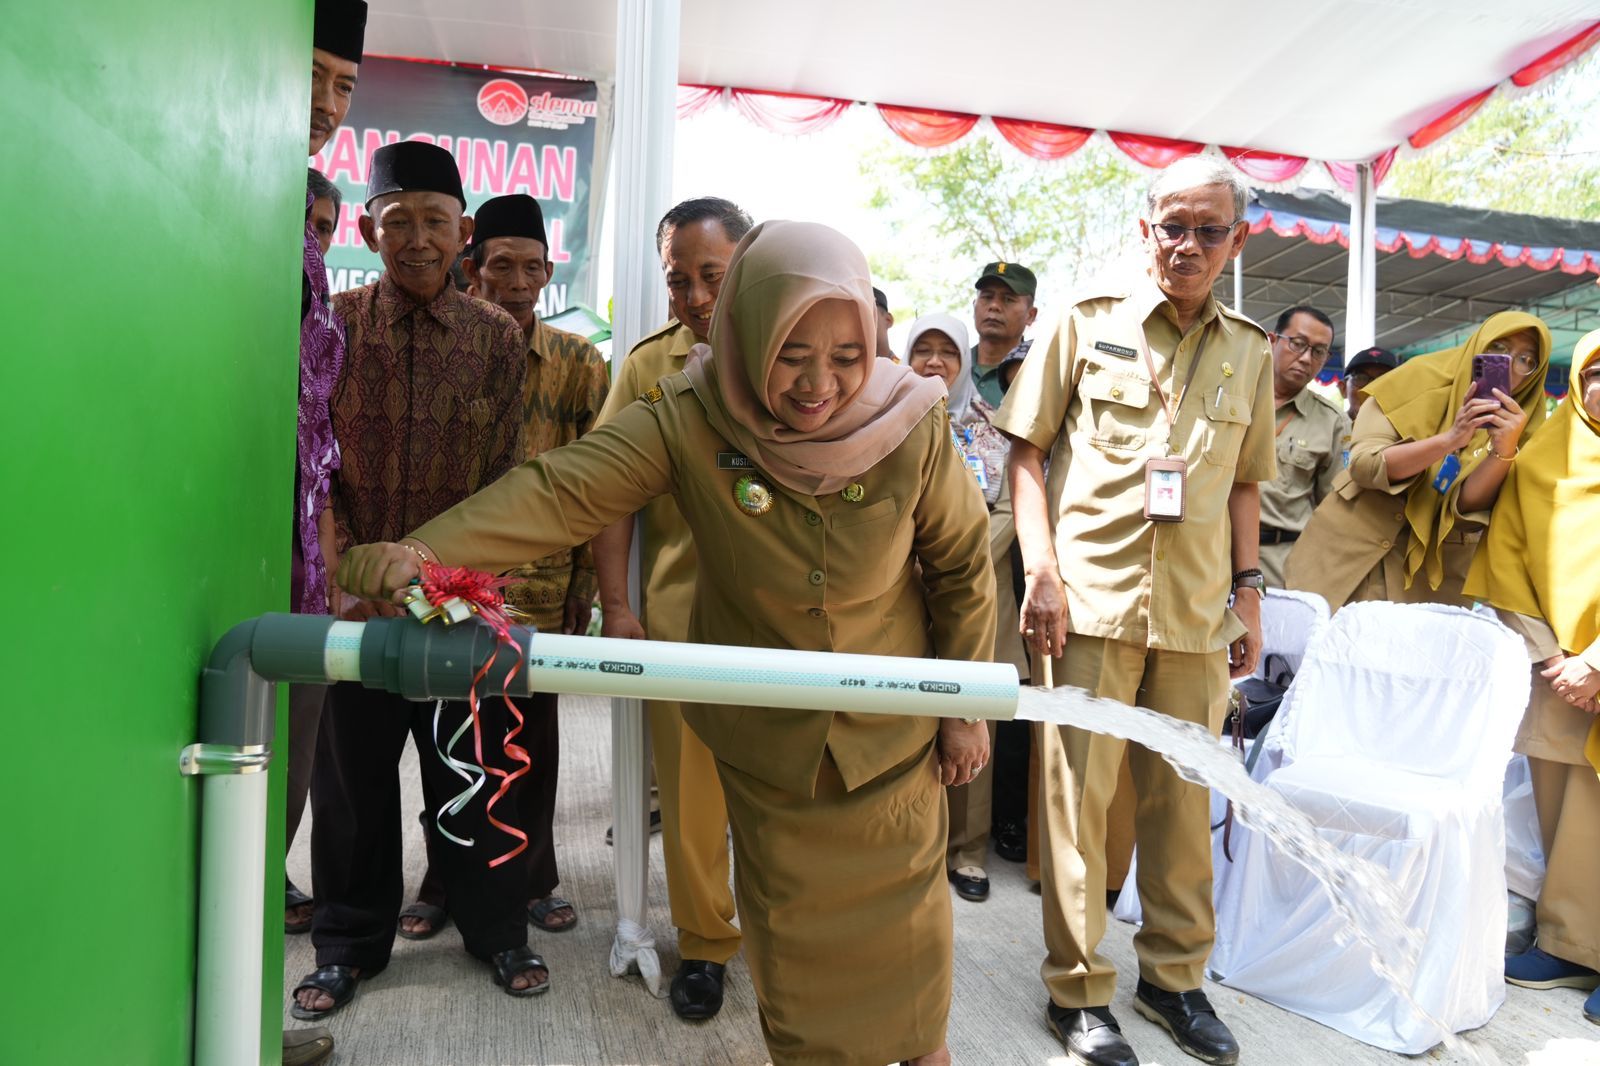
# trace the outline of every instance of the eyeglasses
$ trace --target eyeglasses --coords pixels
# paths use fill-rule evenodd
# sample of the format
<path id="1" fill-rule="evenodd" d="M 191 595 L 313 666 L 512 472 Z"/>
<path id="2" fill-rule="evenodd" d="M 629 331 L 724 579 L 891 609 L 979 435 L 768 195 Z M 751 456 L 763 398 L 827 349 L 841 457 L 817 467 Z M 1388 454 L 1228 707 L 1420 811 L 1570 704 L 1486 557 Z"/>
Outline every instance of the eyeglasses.
<path id="1" fill-rule="evenodd" d="M 1224 225 L 1215 224 L 1187 227 L 1171 223 L 1153 223 L 1152 227 L 1161 243 L 1172 245 L 1180 243 L 1187 234 L 1193 233 L 1198 243 L 1205 248 L 1214 248 L 1220 246 L 1228 239 L 1235 227 L 1246 220 L 1237 219 L 1231 223 Z"/>
<path id="2" fill-rule="evenodd" d="M 1313 344 L 1305 338 L 1300 336 L 1280 335 L 1281 339 L 1289 349 L 1297 355 L 1303 355 L 1310 351 L 1316 360 L 1325 361 L 1331 352 L 1329 346 L 1324 344 Z"/>
<path id="3" fill-rule="evenodd" d="M 1486 345 L 1484 350 L 1486 354 L 1498 354 L 1511 355 L 1515 366 L 1525 373 L 1531 373 L 1538 368 L 1539 362 L 1537 353 L 1522 352 L 1514 354 L 1510 345 L 1502 340 L 1495 340 Z"/>

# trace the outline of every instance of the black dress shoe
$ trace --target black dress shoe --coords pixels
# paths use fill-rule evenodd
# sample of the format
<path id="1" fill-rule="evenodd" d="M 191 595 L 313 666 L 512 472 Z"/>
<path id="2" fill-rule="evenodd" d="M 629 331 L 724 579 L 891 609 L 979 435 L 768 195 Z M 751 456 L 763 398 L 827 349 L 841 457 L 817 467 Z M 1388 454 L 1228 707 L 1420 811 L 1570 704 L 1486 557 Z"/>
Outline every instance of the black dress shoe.
<path id="1" fill-rule="evenodd" d="M 725 965 L 699 960 L 683 960 L 671 982 L 670 997 L 673 1008 L 679 1017 L 688 1020 L 704 1020 L 712 1018 L 719 1012 L 723 1002 Z"/>
<path id="2" fill-rule="evenodd" d="M 1024 823 L 1012 821 L 1001 821 L 993 825 L 992 836 L 996 852 L 1001 858 L 1011 862 L 1020 863 L 1025 862 L 1027 857 L 1026 827 Z"/>
<path id="3" fill-rule="evenodd" d="M 980 877 L 963 874 L 955 870 L 947 871 L 947 877 L 960 897 L 969 901 L 978 902 L 984 901 L 988 898 L 990 890 L 989 880 L 986 876 Z"/>
<path id="4" fill-rule="evenodd" d="M 1047 1009 L 1047 1021 L 1052 1032 L 1067 1050 L 1070 1061 L 1078 1066 L 1138 1066 L 1138 1060 L 1107 1007 L 1078 1008 L 1059 1007 L 1052 1002 Z"/>
<path id="5" fill-rule="evenodd" d="M 1134 1003 L 1136 1010 L 1146 1018 L 1168 1030 L 1182 1050 L 1192 1056 L 1217 1066 L 1233 1066 L 1239 1059 L 1239 1045 L 1228 1028 L 1218 1017 L 1204 994 L 1198 989 L 1181 992 L 1164 991 L 1141 979 L 1138 983 Z"/>

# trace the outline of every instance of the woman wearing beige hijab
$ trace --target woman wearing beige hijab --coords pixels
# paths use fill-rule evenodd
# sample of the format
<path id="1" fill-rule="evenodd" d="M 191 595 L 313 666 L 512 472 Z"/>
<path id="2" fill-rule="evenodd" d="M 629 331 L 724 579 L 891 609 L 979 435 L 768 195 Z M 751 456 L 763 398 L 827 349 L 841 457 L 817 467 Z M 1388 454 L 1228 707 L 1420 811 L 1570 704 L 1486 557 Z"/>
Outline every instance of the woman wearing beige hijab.
<path id="1" fill-rule="evenodd" d="M 873 356 L 874 305 L 865 258 L 842 234 L 812 223 L 768 222 L 753 228 L 736 249 L 714 314 L 709 349 L 698 345 L 688 366 L 581 440 L 533 460 L 422 527 L 403 545 L 368 545 L 348 552 L 338 574 L 341 587 L 368 597 L 393 597 L 419 574 L 418 556 L 495 572 L 588 538 L 658 495 L 672 494 L 694 535 L 701 568 L 689 625 L 691 642 L 988 661 L 994 641 L 994 592 L 984 500 L 952 441 L 942 385 Z M 766 1043 L 774 1063 L 942 1063 L 951 986 L 951 912 L 942 870 L 947 818 L 940 785 L 969 781 L 988 759 L 984 725 L 889 716 L 685 705 L 685 719 L 715 755 L 728 806 L 736 861 L 735 890 Z"/>
<path id="2" fill-rule="evenodd" d="M 1349 601 L 1380 600 L 1470 605 L 1462 590 L 1468 567 L 1501 486 L 1518 457 L 1520 447 L 1544 420 L 1543 385 L 1551 351 L 1550 331 L 1539 318 L 1522 312 L 1503 312 L 1490 316 L 1462 345 L 1412 359 L 1368 385 L 1364 391 L 1373 402 L 1363 405 L 1353 428 L 1349 466 L 1339 474 L 1292 551 L 1285 569 L 1287 587 L 1320 594 L 1334 611 Z M 1472 377 L 1473 357 L 1487 352 L 1511 356 L 1510 394 L 1480 395 Z"/>

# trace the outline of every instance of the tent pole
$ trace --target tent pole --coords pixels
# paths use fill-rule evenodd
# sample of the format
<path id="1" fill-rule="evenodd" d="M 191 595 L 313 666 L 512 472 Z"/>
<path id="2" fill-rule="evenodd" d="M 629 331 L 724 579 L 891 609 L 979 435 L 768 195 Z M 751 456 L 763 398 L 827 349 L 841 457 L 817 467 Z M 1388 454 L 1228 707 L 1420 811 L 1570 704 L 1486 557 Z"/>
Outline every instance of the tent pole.
<path id="1" fill-rule="evenodd" d="M 1243 315 L 1243 275 L 1242 250 L 1234 257 L 1232 266 L 1233 270 L 1233 308 L 1236 313 Z"/>
<path id="2" fill-rule="evenodd" d="M 667 307 L 654 239 L 657 222 L 671 204 L 681 0 L 617 0 L 616 74 L 616 134 L 615 287 L 612 358 L 614 368 L 644 335 L 661 323 Z M 631 971 L 640 973 L 651 993 L 662 996 L 660 965 L 645 920 L 648 867 L 648 737 L 643 704 L 639 699 L 612 700 L 612 795 L 617 927 L 609 965 L 617 977 Z M 629 591 L 634 611 L 639 612 L 639 531 L 636 526 L 630 565 Z"/>
<path id="3" fill-rule="evenodd" d="M 1345 351 L 1352 352 L 1371 347 L 1376 341 L 1375 208 L 1376 194 L 1372 163 L 1356 164 L 1354 186 L 1351 197 Z"/>

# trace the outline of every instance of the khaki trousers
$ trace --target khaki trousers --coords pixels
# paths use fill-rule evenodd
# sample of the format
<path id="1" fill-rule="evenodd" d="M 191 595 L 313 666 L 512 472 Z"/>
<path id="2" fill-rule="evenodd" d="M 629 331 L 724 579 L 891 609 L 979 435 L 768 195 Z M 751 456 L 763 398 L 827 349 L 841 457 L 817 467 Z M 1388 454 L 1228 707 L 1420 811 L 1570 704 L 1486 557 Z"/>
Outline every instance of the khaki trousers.
<path id="1" fill-rule="evenodd" d="M 988 726 L 992 755 L 975 779 L 967 784 L 946 787 L 949 821 L 949 838 L 946 857 L 946 866 L 949 871 L 969 866 L 985 868 L 992 821 L 994 766 L 993 752 L 997 733 L 997 721 L 990 720 Z"/>
<path id="2" fill-rule="evenodd" d="M 1285 579 L 1285 571 L 1288 557 L 1295 544 L 1291 543 L 1263 544 L 1259 546 L 1258 565 L 1262 572 L 1268 587 L 1282 589 L 1288 588 Z"/>
<path id="3" fill-rule="evenodd" d="M 1041 769 L 1040 799 L 1044 935 L 1048 953 L 1040 972 L 1054 1004 L 1071 1008 L 1109 1005 L 1115 989 L 1116 970 L 1097 950 L 1106 926 L 1107 822 L 1125 753 L 1136 793 L 1134 820 L 1141 853 L 1136 880 L 1145 920 L 1134 940 L 1142 978 L 1166 991 L 1198 989 L 1214 937 L 1208 790 L 1182 781 L 1161 757 L 1140 746 L 1073 727 L 1040 726 L 1034 728 Z M 1054 671 L 1058 682 L 1219 730 L 1229 686 L 1226 652 L 1195 654 L 1150 649 L 1129 643 L 1072 634 Z"/>
<path id="4" fill-rule="evenodd" d="M 1546 877 L 1537 904 L 1538 947 L 1562 959 L 1600 970 L 1600 872 L 1600 778 L 1591 765 L 1569 765 L 1530 756 L 1529 763 L 1547 863 Z"/>
<path id="5" fill-rule="evenodd" d="M 677 702 L 647 701 L 653 756 L 661 812 L 663 851 L 671 916 L 677 931 L 680 958 L 724 964 L 740 950 L 741 930 L 733 924 L 735 906 L 730 881 L 727 811 L 714 757 L 704 743 L 685 725 Z"/>
<path id="6" fill-rule="evenodd" d="M 951 994 L 953 937 L 950 895 L 941 865 L 948 832 L 934 742 L 915 755 L 852 791 L 847 791 L 830 753 L 824 756 L 812 797 L 785 792 L 719 761 L 737 858 L 735 879 L 745 947 L 772 1065 L 880 1066 L 933 1052 L 944 1045 Z"/>

